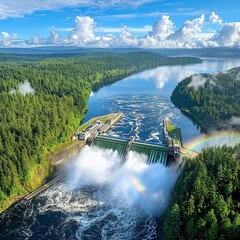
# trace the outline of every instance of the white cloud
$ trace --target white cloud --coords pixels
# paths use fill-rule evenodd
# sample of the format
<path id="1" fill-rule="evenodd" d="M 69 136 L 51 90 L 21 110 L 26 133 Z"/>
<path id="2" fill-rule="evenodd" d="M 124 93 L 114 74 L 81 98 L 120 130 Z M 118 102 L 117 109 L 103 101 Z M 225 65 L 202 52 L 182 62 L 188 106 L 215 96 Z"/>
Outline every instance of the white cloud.
<path id="1" fill-rule="evenodd" d="M 209 18 L 210 22 L 214 24 L 222 24 L 222 19 L 216 14 L 214 13 L 216 12 L 212 12 Z"/>
<path id="2" fill-rule="evenodd" d="M 192 21 L 188 20 L 185 22 L 184 23 L 182 27 L 181 27 L 169 36 L 168 37 L 169 40 L 177 40 L 181 42 L 182 43 L 187 42 L 196 37 L 196 34 L 201 32 L 202 30 L 205 17 L 205 15 L 201 15 L 201 16 L 202 17 L 193 19 Z"/>
<path id="3" fill-rule="evenodd" d="M 38 45 L 43 44 L 43 38 L 42 40 L 39 34 L 35 34 L 32 38 L 30 42 L 28 43 L 31 45 Z"/>
<path id="4" fill-rule="evenodd" d="M 163 15 L 161 18 L 154 23 L 152 31 L 149 32 L 149 36 L 152 37 L 158 38 L 159 40 L 163 40 L 167 38 L 173 31 L 173 21 L 169 19 L 169 16 L 167 16 Z"/>
<path id="5" fill-rule="evenodd" d="M 67 0 L 69 1 L 63 0 L 47 0 L 41 1 L 37 0 L 33 0 L 29 2 L 29 0 L 1 0 L 0 5 L 0 19 L 5 19 L 11 17 L 21 17 L 26 14 L 30 14 L 36 11 L 45 10 L 55 10 L 60 9 L 66 7 L 90 7 L 94 8 L 98 7 L 102 8 L 111 7 L 137 7 L 144 4 L 148 2 L 152 2 L 154 0 L 131 0 L 133 1 L 125 0 L 115 0 L 111 1 L 107 0 Z"/>
<path id="6" fill-rule="evenodd" d="M 17 37 L 17 33 L 16 35 L 15 33 L 11 35 L 7 32 L 2 32 L 2 42 L 1 40 L 0 44 L 5 47 L 9 47 L 12 43 L 12 40 Z"/>
<path id="7" fill-rule="evenodd" d="M 229 47 L 240 46 L 240 22 L 232 22 L 230 23 L 225 23 L 222 27 L 222 28 L 213 38 L 213 39 L 218 45 L 219 46 Z"/>
<path id="8" fill-rule="evenodd" d="M 120 46 L 118 47 L 126 46 L 137 47 L 138 45 L 138 41 L 137 37 L 133 37 L 131 34 L 130 29 L 126 26 L 124 26 L 120 33 L 117 37 L 112 39 L 111 46 L 115 47 Z"/>
<path id="9" fill-rule="evenodd" d="M 28 45 L 71 45 L 83 47 L 100 47 L 104 48 L 111 47 L 128 47 L 151 48 L 192 48 L 215 47 L 240 47 L 240 22 L 226 23 L 222 24 L 220 30 L 214 34 L 209 22 L 205 22 L 205 15 L 202 15 L 198 18 L 186 21 L 179 28 L 174 31 L 174 24 L 170 17 L 163 15 L 160 19 L 155 22 L 153 26 L 146 26 L 142 28 L 129 28 L 127 25 L 122 28 L 97 28 L 95 20 L 88 16 L 77 16 L 75 20 L 75 27 L 70 29 L 71 31 L 68 36 L 60 36 L 57 30 L 53 29 L 47 39 L 43 39 L 37 34 L 30 40 L 25 42 Z M 5 33 L 4 40 L 1 42 L 8 46 L 14 41 L 11 40 L 15 37 Z M 211 13 L 212 22 L 220 21 L 218 15 Z M 140 37 L 135 35 L 141 31 L 146 32 L 146 36 Z M 16 46 L 20 46 L 19 42 L 15 41 L 15 45 Z M 207 29 L 211 29 L 210 33 L 204 31 Z M 117 36 L 116 33 L 120 33 Z"/>
<path id="10" fill-rule="evenodd" d="M 47 43 L 51 45 L 57 45 L 61 44 L 61 38 L 59 34 L 56 30 L 53 29 L 50 34 L 50 35 L 47 40 Z"/>
<path id="11" fill-rule="evenodd" d="M 207 78 L 203 77 L 205 76 L 199 75 L 194 75 L 192 76 L 191 77 L 191 81 L 188 85 L 188 87 L 192 87 L 196 90 L 201 87 L 204 87 L 205 82 L 206 84 Z"/>
<path id="12" fill-rule="evenodd" d="M 96 33 L 108 33 L 112 34 L 115 33 L 119 33 L 121 32 L 123 28 L 117 27 L 96 27 L 94 31 Z M 152 30 L 152 26 L 148 25 L 147 25 L 143 27 L 128 27 L 131 32 L 134 33 L 146 33 Z M 58 29 L 58 31 L 69 32 L 73 30 L 75 28 L 55 28 L 56 32 Z"/>
<path id="13" fill-rule="evenodd" d="M 19 86 L 19 90 L 18 90 L 22 95 L 26 95 L 28 93 L 34 94 L 34 90 L 31 86 L 31 84 L 27 81 L 23 82 L 25 83 L 20 83 Z"/>
<path id="14" fill-rule="evenodd" d="M 96 28 L 95 32 L 98 33 L 119 33 L 124 29 L 122 28 L 105 27 L 102 27 L 100 28 Z M 129 31 L 131 31 L 133 33 L 146 33 L 152 30 L 152 26 L 146 25 L 147 26 L 137 28 L 133 27 L 128 27 Z"/>
<path id="15" fill-rule="evenodd" d="M 154 24 L 153 31 L 150 31 L 148 36 L 139 40 L 139 47 L 154 48 L 195 48 L 204 47 L 207 45 L 206 40 L 206 35 L 201 32 L 204 26 L 204 21 L 205 17 L 203 14 L 200 18 L 196 18 L 192 20 L 188 20 L 178 29 L 174 32 L 172 31 L 173 27 L 173 23 L 168 16 L 164 16 L 160 19 Z"/>
<path id="16" fill-rule="evenodd" d="M 96 38 L 94 34 L 95 23 L 93 18 L 88 17 L 83 17 L 77 16 L 75 20 L 76 26 L 72 31 L 68 38 L 69 43 L 77 45 L 84 45 L 89 42 L 93 42 Z"/>

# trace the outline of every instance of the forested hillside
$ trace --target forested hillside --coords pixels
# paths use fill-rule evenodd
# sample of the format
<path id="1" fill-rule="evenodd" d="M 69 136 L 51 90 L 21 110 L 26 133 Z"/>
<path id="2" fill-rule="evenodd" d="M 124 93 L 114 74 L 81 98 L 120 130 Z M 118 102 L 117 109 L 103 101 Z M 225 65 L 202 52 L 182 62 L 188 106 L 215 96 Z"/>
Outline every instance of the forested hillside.
<path id="1" fill-rule="evenodd" d="M 193 240 L 197 239 L 216 240 L 235 240 L 240 239 L 240 207 L 239 203 L 240 183 L 240 148 L 233 148 L 224 146 L 216 148 L 206 149 L 194 159 L 187 160 L 183 170 L 174 188 L 170 203 L 165 214 L 164 229 L 166 238 L 170 240 L 179 239 L 184 239 Z"/>
<path id="2" fill-rule="evenodd" d="M 92 89 L 96 89 L 105 84 L 109 84 L 125 76 L 144 69 L 161 65 L 176 64 L 198 63 L 202 60 L 195 58 L 168 58 L 157 54 L 144 52 L 135 53 L 117 54 L 99 54 L 86 56 L 50 57 L 45 60 L 46 56 L 28 55 L 23 56 L 24 61 L 20 61 L 21 55 L 4 54 L 0 56 L 0 168 L 0 211 L 7 207 L 12 200 L 17 196 L 32 190 L 42 184 L 43 179 L 50 173 L 50 165 L 45 156 L 48 151 L 59 144 L 65 142 L 74 131 L 84 117 L 87 106 L 88 97 Z"/>
<path id="3" fill-rule="evenodd" d="M 235 129 L 240 130 L 240 67 L 229 70 L 227 73 L 219 73 L 215 75 L 206 74 L 194 75 L 181 81 L 174 90 L 171 98 L 175 105 L 185 112 L 202 126 L 205 131 L 209 131 L 215 129 Z"/>

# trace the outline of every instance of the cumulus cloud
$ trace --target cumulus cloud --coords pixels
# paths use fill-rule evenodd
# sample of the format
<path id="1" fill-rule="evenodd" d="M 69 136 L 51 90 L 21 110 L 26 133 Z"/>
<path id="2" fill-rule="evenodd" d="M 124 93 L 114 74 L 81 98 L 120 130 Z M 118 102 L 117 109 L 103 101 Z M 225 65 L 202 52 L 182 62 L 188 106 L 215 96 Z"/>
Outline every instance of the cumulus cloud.
<path id="1" fill-rule="evenodd" d="M 34 90 L 31 86 L 31 84 L 27 81 L 23 82 L 25 83 L 20 83 L 19 86 L 19 90 L 18 90 L 22 95 L 26 95 L 27 93 L 34 94 Z"/>
<path id="2" fill-rule="evenodd" d="M 168 35 L 168 39 L 173 40 L 177 40 L 183 43 L 191 40 L 196 37 L 197 33 L 200 33 L 203 27 L 204 19 L 205 19 L 205 15 L 203 15 L 199 18 L 196 18 L 191 21 L 189 20 L 185 21 L 182 27 L 177 30 L 169 36 Z"/>
<path id="3" fill-rule="evenodd" d="M 20 93 L 25 96 L 27 94 L 34 94 L 35 91 L 34 90 L 31 86 L 31 85 L 27 80 L 23 83 L 20 83 L 17 90 L 15 89 L 10 89 L 9 93 L 12 94 L 16 93 Z"/>
<path id="4" fill-rule="evenodd" d="M 231 23 L 226 23 L 223 25 L 221 30 L 215 35 L 213 39 L 218 45 L 219 46 L 229 47 L 240 46 L 240 22 L 233 22 Z"/>
<path id="5" fill-rule="evenodd" d="M 149 36 L 152 37 L 160 39 L 158 40 L 163 40 L 167 38 L 173 32 L 173 28 L 174 24 L 172 20 L 170 20 L 169 16 L 167 16 L 163 15 L 160 19 L 155 22 L 153 26 L 153 30 L 149 32 Z"/>
<path id="6" fill-rule="evenodd" d="M 170 17 L 164 15 L 153 24 L 151 31 L 149 31 L 149 27 L 145 30 L 149 32 L 146 35 L 141 37 L 132 35 L 131 28 L 125 25 L 117 36 L 116 33 L 119 32 L 119 28 L 112 34 L 103 31 L 99 36 L 99 28 L 97 28 L 97 24 L 94 19 L 88 16 L 77 16 L 75 20 L 75 27 L 71 29 L 71 31 L 68 36 L 61 36 L 54 28 L 47 39 L 43 39 L 36 33 L 31 40 L 24 42 L 28 45 L 71 45 L 83 47 L 100 47 L 104 48 L 111 47 L 128 47 L 151 48 L 192 48 L 215 47 L 240 47 L 240 22 L 224 23 L 218 15 L 213 12 L 210 16 L 210 22 L 209 22 L 205 22 L 205 15 L 201 15 L 200 17 L 190 20 L 185 21 L 178 29 L 175 29 L 174 24 Z M 205 27 L 211 23 L 220 24 L 221 29 L 212 36 L 205 32 Z M 15 41 L 12 41 L 15 36 L 11 36 L 5 33 L 4 40 L 3 41 L 6 47 Z"/>
<path id="7" fill-rule="evenodd" d="M 117 46 L 121 47 L 122 46 L 126 46 L 137 47 L 138 45 L 138 40 L 137 38 L 132 36 L 130 30 L 127 26 L 124 26 L 119 35 L 115 38 L 114 37 L 110 43 L 112 47 Z"/>
<path id="8" fill-rule="evenodd" d="M 43 38 L 42 40 L 39 34 L 35 34 L 30 41 L 30 42 L 27 41 L 28 44 L 33 45 L 39 45 L 44 43 Z"/>
<path id="9" fill-rule="evenodd" d="M 95 39 L 94 29 L 95 25 L 94 19 L 88 16 L 87 17 L 83 17 L 77 16 L 75 20 L 76 26 L 72 31 L 68 39 L 69 43 L 79 45 L 84 45 L 89 42 L 93 42 Z"/>
<path id="10" fill-rule="evenodd" d="M 51 45 L 57 45 L 61 44 L 61 38 L 59 34 L 56 30 L 53 29 L 50 34 L 50 35 L 47 40 L 47 43 Z"/>
<path id="11" fill-rule="evenodd" d="M 2 38 L 1 45 L 5 47 L 8 47 L 12 44 L 12 40 L 17 37 L 17 33 L 16 35 L 15 33 L 11 35 L 7 32 L 2 32 Z"/>
<path id="12" fill-rule="evenodd" d="M 222 20 L 215 12 L 212 12 L 209 18 L 210 22 L 214 24 L 222 24 L 223 21 Z"/>

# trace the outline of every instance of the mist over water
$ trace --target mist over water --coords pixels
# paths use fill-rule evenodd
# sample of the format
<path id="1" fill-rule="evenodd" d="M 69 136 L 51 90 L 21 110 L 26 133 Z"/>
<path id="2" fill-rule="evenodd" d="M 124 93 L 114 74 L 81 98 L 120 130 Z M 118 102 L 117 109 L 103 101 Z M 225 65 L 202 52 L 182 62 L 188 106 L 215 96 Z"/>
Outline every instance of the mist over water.
<path id="1" fill-rule="evenodd" d="M 103 186 L 108 189 L 108 199 L 111 199 L 115 202 L 124 203 L 124 206 L 128 208 L 135 206 L 141 207 L 144 211 L 149 212 L 154 215 L 158 215 L 161 214 L 165 207 L 171 190 L 177 178 L 177 174 L 174 169 L 169 167 L 167 168 L 161 164 L 156 164 L 148 165 L 146 162 L 148 157 L 132 152 L 129 153 L 125 162 L 118 156 L 116 151 L 108 150 L 101 150 L 97 148 L 90 148 L 86 146 L 77 157 L 75 161 L 69 170 L 70 174 L 68 185 L 71 190 L 80 186 L 78 185 L 94 185 Z"/>
<path id="2" fill-rule="evenodd" d="M 0 219 L 1 239 L 82 239 L 86 240 L 99 239 L 106 239 L 121 240 L 130 239 L 134 240 L 145 239 L 157 239 L 157 217 L 161 215 L 166 207 L 170 192 L 177 178 L 177 174 L 174 168 L 166 167 L 160 164 L 146 165 L 146 156 L 130 152 L 125 162 L 119 157 L 117 153 L 111 150 L 101 150 L 97 148 L 90 148 L 86 146 L 71 164 L 66 167 L 68 175 L 65 179 L 50 188 L 46 191 L 29 202 L 22 201 L 13 206 L 10 210 L 5 212 L 3 219 Z"/>
<path id="3" fill-rule="evenodd" d="M 97 148 L 90 148 L 86 146 L 67 169 L 69 174 L 66 180 L 48 190 L 39 197 L 44 199 L 45 203 L 39 208 L 40 214 L 45 214 L 50 211 L 55 212 L 62 211 L 66 216 L 66 221 L 74 222 L 77 226 L 77 239 L 155 239 L 156 235 L 156 217 L 162 214 L 165 209 L 172 188 L 177 178 L 176 169 L 168 168 L 160 164 L 146 165 L 146 156 L 130 152 L 125 162 L 113 150 L 101 150 Z"/>

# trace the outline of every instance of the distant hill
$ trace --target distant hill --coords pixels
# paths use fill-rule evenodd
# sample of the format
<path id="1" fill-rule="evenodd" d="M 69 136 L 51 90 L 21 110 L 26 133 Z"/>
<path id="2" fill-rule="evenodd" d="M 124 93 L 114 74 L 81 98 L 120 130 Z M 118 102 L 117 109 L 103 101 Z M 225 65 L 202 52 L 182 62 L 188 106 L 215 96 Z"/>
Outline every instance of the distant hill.
<path id="1" fill-rule="evenodd" d="M 129 48 L 82 48 L 74 46 L 47 46 L 43 47 L 19 48 L 0 48 L 0 53 L 4 53 L 27 54 L 49 54 L 47 55 L 56 54 L 89 54 L 89 53 L 93 54 L 97 52 L 108 53 L 124 53 L 144 51 L 152 52 L 161 54 L 167 56 L 189 56 L 221 58 L 239 58 L 240 54 L 240 48 L 213 48 L 191 49 L 151 49 Z"/>

